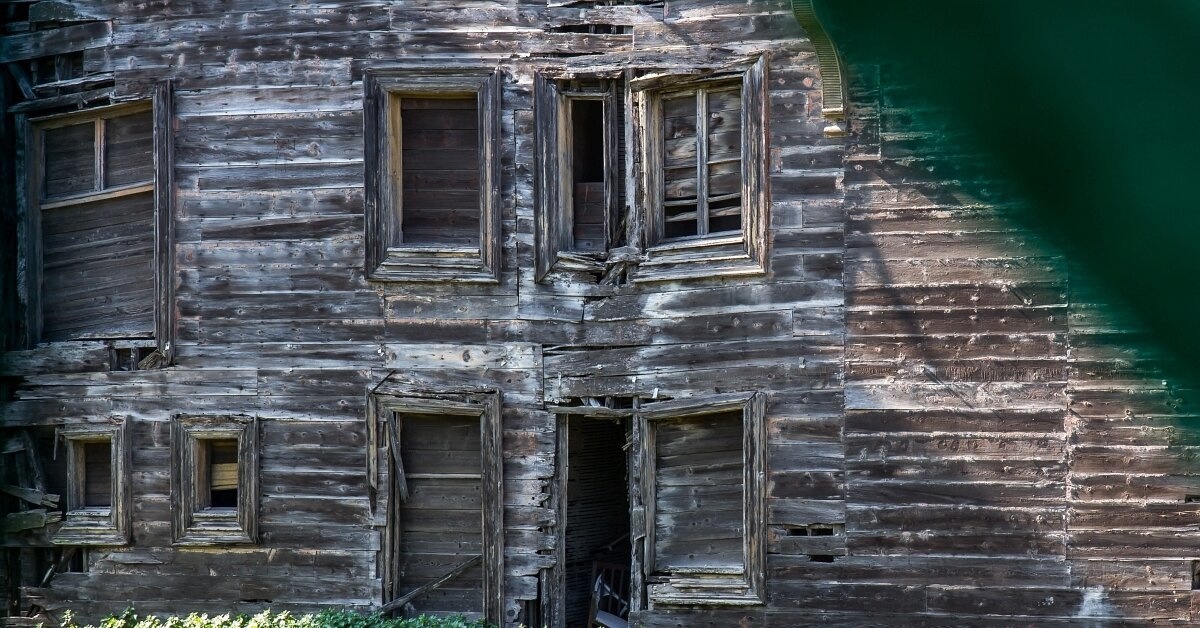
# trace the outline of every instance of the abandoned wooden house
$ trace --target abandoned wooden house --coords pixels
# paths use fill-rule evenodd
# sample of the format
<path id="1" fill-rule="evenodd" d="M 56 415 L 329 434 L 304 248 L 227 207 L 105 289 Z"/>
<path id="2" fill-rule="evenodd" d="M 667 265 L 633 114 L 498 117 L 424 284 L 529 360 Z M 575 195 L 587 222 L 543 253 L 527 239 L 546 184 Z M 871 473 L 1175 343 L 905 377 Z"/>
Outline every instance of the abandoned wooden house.
<path id="1" fill-rule="evenodd" d="M 0 0 L 0 139 L 3 450 L 5 622 L 56 621 L 69 608 L 88 621 L 131 605 L 143 613 L 344 607 L 405 613 L 467 613 L 507 626 L 1069 626 L 1190 624 L 1200 613 L 1193 599 L 1200 548 L 1200 478 L 1188 469 L 1176 394 L 1103 311 L 1062 257 L 1004 221 L 993 199 L 968 198 L 923 165 L 907 125 L 916 112 L 894 109 L 887 68 L 843 65 L 808 0 Z"/>

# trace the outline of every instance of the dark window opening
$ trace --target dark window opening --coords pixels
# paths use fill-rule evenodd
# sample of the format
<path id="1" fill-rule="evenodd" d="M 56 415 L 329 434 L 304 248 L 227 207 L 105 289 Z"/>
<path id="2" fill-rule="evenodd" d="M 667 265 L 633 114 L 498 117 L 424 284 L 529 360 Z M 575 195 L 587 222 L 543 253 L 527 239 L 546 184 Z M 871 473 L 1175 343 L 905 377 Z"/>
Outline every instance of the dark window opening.
<path id="1" fill-rule="evenodd" d="M 573 219 L 573 250 L 584 252 L 598 251 L 605 249 L 606 203 L 606 162 L 604 103 L 601 99 L 573 99 L 570 106 Z"/>
<path id="2" fill-rule="evenodd" d="M 810 562 L 830 563 L 834 562 L 835 558 L 833 555 L 809 555 Z"/>
<path id="3" fill-rule="evenodd" d="M 571 417 L 567 422 L 567 471 L 565 547 L 565 617 L 568 628 L 591 626 L 589 621 L 611 615 L 624 620 L 628 618 L 630 565 L 630 530 L 626 452 L 624 448 L 628 431 L 627 422 Z"/>
<path id="4" fill-rule="evenodd" d="M 127 348 L 113 348 L 110 352 L 110 371 L 135 371 L 140 370 L 140 363 L 156 350 L 154 347 L 131 347 Z"/>
<path id="5" fill-rule="evenodd" d="M 84 75 L 83 51 L 78 51 L 33 59 L 30 63 L 31 79 L 35 85 L 39 85 L 78 78 Z"/>
<path id="6" fill-rule="evenodd" d="M 238 447 L 236 439 L 214 439 L 205 441 L 207 465 L 207 502 L 206 506 L 216 508 L 238 508 Z"/>
<path id="7" fill-rule="evenodd" d="M 107 441 L 82 443 L 84 467 L 84 478 L 83 507 L 112 507 L 112 464 L 111 443 Z"/>
<path id="8" fill-rule="evenodd" d="M 400 97 L 401 159 L 402 183 L 398 205 L 401 209 L 401 240 L 405 245 L 480 246 L 480 157 L 477 97 L 471 96 L 436 98 Z"/>

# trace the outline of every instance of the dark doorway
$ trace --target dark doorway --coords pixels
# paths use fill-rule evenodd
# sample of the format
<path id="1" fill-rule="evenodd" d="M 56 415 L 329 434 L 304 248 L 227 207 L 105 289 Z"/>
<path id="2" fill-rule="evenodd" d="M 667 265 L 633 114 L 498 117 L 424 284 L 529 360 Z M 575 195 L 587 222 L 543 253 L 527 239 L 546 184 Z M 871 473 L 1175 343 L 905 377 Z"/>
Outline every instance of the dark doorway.
<path id="1" fill-rule="evenodd" d="M 609 616 L 626 619 L 628 615 L 630 559 L 628 481 L 628 460 L 625 448 L 628 432 L 628 421 L 571 416 L 566 421 L 565 465 L 567 471 L 564 475 L 565 523 L 563 564 L 565 625 L 569 628 L 585 628 L 591 625 L 608 625 L 592 621 Z"/>

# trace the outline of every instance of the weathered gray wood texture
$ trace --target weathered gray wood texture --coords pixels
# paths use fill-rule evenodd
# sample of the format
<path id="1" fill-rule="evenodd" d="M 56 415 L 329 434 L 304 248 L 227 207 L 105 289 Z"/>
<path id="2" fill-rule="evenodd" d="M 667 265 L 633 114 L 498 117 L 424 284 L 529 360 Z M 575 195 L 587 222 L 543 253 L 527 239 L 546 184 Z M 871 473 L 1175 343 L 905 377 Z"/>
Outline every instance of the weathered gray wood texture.
<path id="1" fill-rule="evenodd" d="M 16 62 L 79 50 L 88 81 L 38 87 L 39 97 L 145 99 L 166 79 L 173 81 L 173 169 L 158 170 L 174 213 L 161 228 L 174 229 L 174 363 L 162 369 L 110 373 L 110 346 L 100 340 L 16 348 L 17 325 L 0 330 L 11 346 L 0 367 L 17 392 L 3 410 L 6 427 L 51 426 L 66 418 L 124 416 L 130 430 L 133 503 L 132 544 L 89 550 L 87 573 L 67 573 L 23 590 L 21 604 L 76 610 L 83 620 L 133 605 L 145 612 L 378 607 L 383 598 L 379 549 L 385 519 L 366 468 L 368 392 L 386 378 L 414 389 L 499 391 L 503 394 L 504 620 L 513 626 L 558 554 L 553 490 L 556 417 L 545 406 L 588 397 L 681 397 L 736 391 L 766 392 L 766 605 L 735 608 L 660 608 L 636 614 L 645 626 L 1086 626 L 1193 622 L 1191 562 L 1199 558 L 1200 485 L 1177 397 L 1127 327 L 1103 319 L 1103 296 L 1083 291 L 1064 260 L 1000 219 L 1001 201 L 958 196 L 949 177 L 923 169 L 905 119 L 940 114 L 889 109 L 887 75 L 874 68 L 850 68 L 851 136 L 824 138 L 816 55 L 783 0 L 600 3 L 535 0 L 336 1 L 323 3 L 77 0 L 73 9 L 95 22 L 44 31 L 6 30 L 0 60 Z M 533 73 L 542 61 L 581 69 L 649 66 L 674 70 L 768 51 L 766 274 L 612 285 L 588 273 L 557 269 L 535 282 Z M 416 55 L 498 66 L 501 76 L 501 271 L 498 284 L 370 283 L 364 277 L 363 71 Z M 175 547 L 171 537 L 170 416 L 180 413 L 258 416 L 260 430 L 258 543 L 233 547 Z M 2 93 L 9 110 L 33 107 L 7 78 Z M 18 185 L 6 164 L 0 173 L 10 201 Z M 8 546 L 37 545 L 36 534 L 9 535 Z M 17 133 L 5 115 L 0 137 L 14 143 Z M 5 213 L 0 238 L 15 231 L 15 215 Z M 588 24 L 612 25 L 601 34 L 575 32 Z"/>

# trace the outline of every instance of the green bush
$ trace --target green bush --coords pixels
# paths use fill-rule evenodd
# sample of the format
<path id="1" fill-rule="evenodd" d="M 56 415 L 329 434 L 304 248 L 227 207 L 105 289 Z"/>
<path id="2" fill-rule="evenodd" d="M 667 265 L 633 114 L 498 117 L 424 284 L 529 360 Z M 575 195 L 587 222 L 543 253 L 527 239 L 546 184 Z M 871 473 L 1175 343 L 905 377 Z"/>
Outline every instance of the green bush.
<path id="1" fill-rule="evenodd" d="M 98 626 L 78 626 L 70 612 L 65 614 L 63 628 L 493 628 L 490 624 L 460 616 L 442 617 L 419 616 L 412 618 L 390 618 L 377 614 L 366 614 L 345 610 L 326 610 L 316 614 L 293 615 L 286 611 L 275 613 L 268 610 L 252 616 L 227 614 L 212 616 L 204 614 L 193 613 L 185 617 L 173 616 L 162 618 L 152 615 L 140 617 L 130 608 L 118 615 L 111 615 L 100 622 Z"/>

